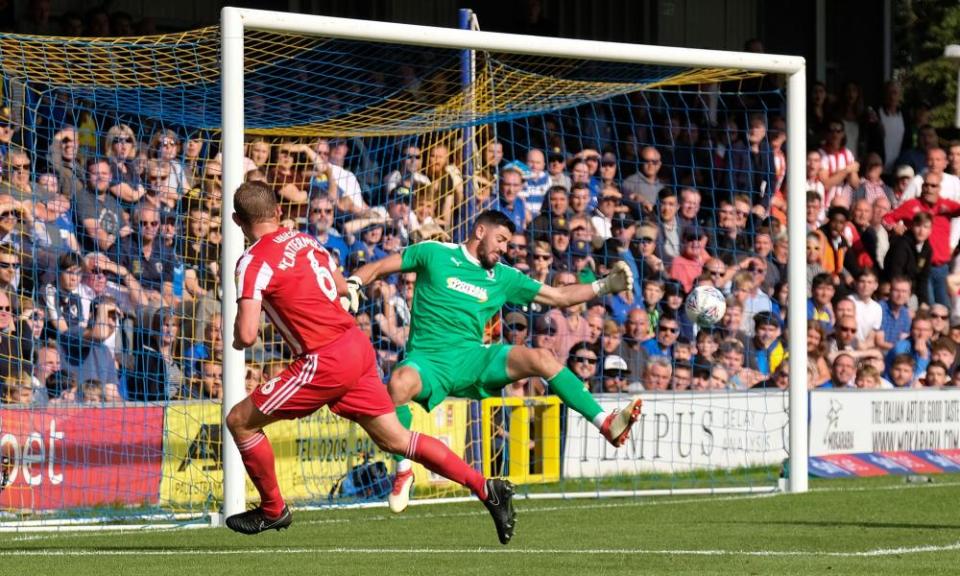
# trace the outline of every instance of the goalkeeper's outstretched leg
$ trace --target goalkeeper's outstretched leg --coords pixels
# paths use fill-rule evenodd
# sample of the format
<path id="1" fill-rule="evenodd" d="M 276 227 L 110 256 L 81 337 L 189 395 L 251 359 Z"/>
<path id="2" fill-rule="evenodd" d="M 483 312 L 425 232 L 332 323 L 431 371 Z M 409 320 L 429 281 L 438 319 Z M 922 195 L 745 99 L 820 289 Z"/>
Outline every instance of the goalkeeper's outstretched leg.
<path id="1" fill-rule="evenodd" d="M 632 426 L 640 416 L 642 401 L 639 396 L 633 397 L 625 408 L 607 413 L 591 395 L 582 381 L 568 368 L 562 365 L 549 350 L 544 349 L 515 346 L 510 349 L 507 359 L 507 372 L 512 381 L 534 376 L 543 378 L 549 383 L 551 392 L 559 396 L 564 403 L 596 426 L 607 441 L 615 447 L 620 447 L 628 437 Z"/>

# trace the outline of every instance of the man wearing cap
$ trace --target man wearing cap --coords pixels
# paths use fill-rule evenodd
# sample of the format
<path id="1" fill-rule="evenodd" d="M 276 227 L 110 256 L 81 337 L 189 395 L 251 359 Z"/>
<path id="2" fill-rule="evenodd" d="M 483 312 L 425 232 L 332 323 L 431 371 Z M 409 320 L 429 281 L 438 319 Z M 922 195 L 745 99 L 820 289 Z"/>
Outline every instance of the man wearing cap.
<path id="1" fill-rule="evenodd" d="M 371 224 L 360 231 L 360 238 L 351 247 L 351 252 L 364 251 L 366 255 L 366 262 L 373 262 L 385 258 L 388 254 L 379 246 L 384 237 L 384 226 L 381 224 Z"/>
<path id="2" fill-rule="evenodd" d="M 611 152 L 606 152 L 601 156 L 600 163 L 600 178 L 602 187 L 610 186 L 618 188 L 620 184 L 617 175 L 617 156 Z"/>
<path id="3" fill-rule="evenodd" d="M 557 326 L 553 319 L 545 315 L 538 316 L 534 324 L 533 344 L 533 348 L 547 351 L 559 361 L 560 359 L 557 354 L 556 343 Z"/>
<path id="4" fill-rule="evenodd" d="M 570 177 L 566 172 L 566 159 L 560 148 L 555 148 L 551 150 L 548 158 L 547 171 L 550 178 L 551 185 L 560 186 L 568 191 L 571 189 L 572 181 Z"/>
<path id="5" fill-rule="evenodd" d="M 515 346 L 525 346 L 529 344 L 529 322 L 526 315 L 520 312 L 514 311 L 506 314 L 503 319 L 503 330 L 504 340 L 508 343 Z"/>
<path id="6" fill-rule="evenodd" d="M 575 274 L 580 282 L 591 282 L 597 278 L 591 257 L 592 253 L 590 244 L 583 240 L 575 240 L 570 247 L 570 271 Z"/>
<path id="7" fill-rule="evenodd" d="M 673 259 L 670 268 L 670 276 L 681 283 L 685 292 L 690 292 L 703 271 L 704 263 L 702 255 L 706 237 L 705 231 L 700 228 L 688 227 L 683 232 L 681 253 Z"/>
<path id="8" fill-rule="evenodd" d="M 630 214 L 626 212 L 616 212 L 611 220 L 611 237 L 617 240 L 624 248 L 629 247 L 634 238 L 636 231 L 636 222 Z"/>
<path id="9" fill-rule="evenodd" d="M 915 171 L 908 165 L 899 165 L 895 171 L 895 178 L 892 184 L 890 199 L 892 208 L 896 208 L 906 201 L 906 191 L 911 184 L 915 176 Z"/>
<path id="10" fill-rule="evenodd" d="M 568 220 L 564 217 L 558 217 L 551 220 L 549 234 L 551 247 L 554 257 L 554 262 L 557 269 L 570 269 L 570 255 L 571 241 Z"/>
<path id="11" fill-rule="evenodd" d="M 403 186 L 410 190 L 414 190 L 421 186 L 430 186 L 430 180 L 421 170 L 421 151 L 419 147 L 415 145 L 409 145 L 403 148 L 403 152 L 401 164 L 399 168 L 392 171 L 386 178 L 384 182 L 388 197 L 399 186 Z"/>
<path id="12" fill-rule="evenodd" d="M 603 363 L 603 392 L 608 393 L 624 393 L 628 391 L 629 385 L 628 378 L 631 373 L 626 361 L 620 355 L 612 354 L 605 357 Z"/>
<path id="13" fill-rule="evenodd" d="M 483 335 L 486 322 L 507 303 L 523 306 L 533 304 L 565 308 L 608 294 L 632 289 L 632 275 L 626 265 L 615 266 L 608 276 L 593 283 L 546 286 L 499 262 L 517 228 L 507 215 L 496 211 L 485 211 L 476 218 L 468 242 L 460 246 L 429 242 L 412 245 L 399 254 L 363 266 L 348 279 L 348 291 L 344 298 L 350 311 L 358 310 L 362 287 L 376 279 L 401 271 L 418 273 L 406 359 L 392 372 L 388 386 L 402 422 L 409 426 L 413 416 L 406 403 L 413 399 L 429 411 L 449 396 L 479 399 L 499 394 L 506 384 L 528 377 L 541 377 L 549 383 L 551 391 L 600 430 L 600 434 L 615 446 L 620 446 L 639 415 L 641 402 L 639 398 L 632 399 L 621 412 L 606 412 L 584 388 L 583 382 L 559 361 L 552 351 L 505 344 L 483 344 Z M 407 507 L 413 469 L 401 462 L 390 499 L 391 509 L 398 512 Z"/>
<path id="14" fill-rule="evenodd" d="M 397 186 L 389 193 L 386 208 L 389 221 L 397 230 L 404 246 L 409 242 L 409 235 L 411 227 L 411 208 L 413 196 L 410 188 L 403 186 Z"/>
<path id="15" fill-rule="evenodd" d="M 621 194 L 616 188 L 608 186 L 602 189 L 597 207 L 591 220 L 595 230 L 595 236 L 605 240 L 612 236 L 612 219 L 617 212 L 622 198 Z"/>

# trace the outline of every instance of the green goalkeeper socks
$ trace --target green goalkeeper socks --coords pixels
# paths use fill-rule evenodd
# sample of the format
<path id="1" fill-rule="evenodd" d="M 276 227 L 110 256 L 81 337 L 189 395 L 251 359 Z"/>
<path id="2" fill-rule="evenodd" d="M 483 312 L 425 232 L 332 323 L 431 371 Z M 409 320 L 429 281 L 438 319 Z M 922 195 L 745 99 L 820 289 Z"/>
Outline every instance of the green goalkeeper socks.
<path id="1" fill-rule="evenodd" d="M 413 417 L 412 412 L 408 404 L 404 404 L 396 407 L 396 412 L 398 419 L 403 427 L 409 430 L 411 426 Z M 393 454 L 392 457 L 396 462 L 401 462 L 407 458 L 403 455 Z"/>
<path id="2" fill-rule="evenodd" d="M 548 380 L 551 391 L 561 398 L 565 404 L 593 423 L 597 416 L 604 411 L 585 387 L 583 381 L 578 378 L 570 369 L 565 367 L 556 375 Z"/>

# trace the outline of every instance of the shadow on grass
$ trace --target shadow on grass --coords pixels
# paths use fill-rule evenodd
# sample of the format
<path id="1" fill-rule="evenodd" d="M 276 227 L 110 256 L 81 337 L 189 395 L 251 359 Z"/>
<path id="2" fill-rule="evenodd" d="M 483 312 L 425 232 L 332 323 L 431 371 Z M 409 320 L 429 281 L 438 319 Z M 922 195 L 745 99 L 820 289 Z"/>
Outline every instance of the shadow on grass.
<path id="1" fill-rule="evenodd" d="M 734 524 L 751 525 L 755 524 L 787 526 L 802 526 L 832 528 L 854 528 L 895 529 L 948 530 L 960 530 L 960 524 L 940 524 L 926 523 L 892 522 L 850 521 L 808 520 L 779 520 L 747 521 L 725 520 L 717 523 L 724 524 Z"/>

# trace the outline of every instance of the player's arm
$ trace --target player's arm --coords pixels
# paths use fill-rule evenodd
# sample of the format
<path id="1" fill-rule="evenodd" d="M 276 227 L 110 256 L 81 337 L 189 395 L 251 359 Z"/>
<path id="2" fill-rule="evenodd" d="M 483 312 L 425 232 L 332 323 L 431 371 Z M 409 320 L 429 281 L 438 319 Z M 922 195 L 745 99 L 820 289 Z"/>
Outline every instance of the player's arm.
<path id="1" fill-rule="evenodd" d="M 355 270 L 347 281 L 348 283 L 354 279 L 358 279 L 361 286 L 366 285 L 375 280 L 399 272 L 402 265 L 402 257 L 401 253 L 397 253 L 367 264 Z"/>
<path id="2" fill-rule="evenodd" d="M 631 270 L 625 262 L 619 261 L 613 267 L 611 271 L 606 277 L 589 284 L 577 284 L 555 287 L 543 284 L 533 301 L 542 304 L 557 307 L 564 307 L 586 302 L 598 296 L 625 291 L 633 291 L 633 278 Z"/>
<path id="3" fill-rule="evenodd" d="M 234 332 L 233 347 L 238 350 L 242 350 L 251 346 L 256 342 L 259 333 L 261 306 L 260 301 L 250 298 L 243 298 L 238 301 L 238 309 L 234 327 Z"/>
<path id="4" fill-rule="evenodd" d="M 350 277 L 344 281 L 338 271 L 334 274 L 338 291 L 341 296 L 341 304 L 344 309 L 352 314 L 356 314 L 359 309 L 361 299 L 365 298 L 363 294 L 363 287 L 367 284 L 380 278 L 400 271 L 402 266 L 402 254 L 393 254 L 387 257 L 360 267 Z"/>

